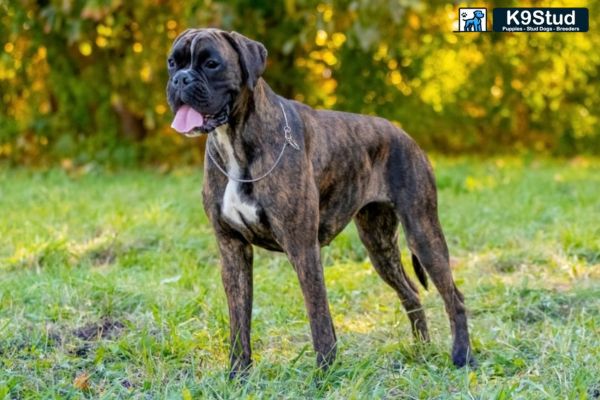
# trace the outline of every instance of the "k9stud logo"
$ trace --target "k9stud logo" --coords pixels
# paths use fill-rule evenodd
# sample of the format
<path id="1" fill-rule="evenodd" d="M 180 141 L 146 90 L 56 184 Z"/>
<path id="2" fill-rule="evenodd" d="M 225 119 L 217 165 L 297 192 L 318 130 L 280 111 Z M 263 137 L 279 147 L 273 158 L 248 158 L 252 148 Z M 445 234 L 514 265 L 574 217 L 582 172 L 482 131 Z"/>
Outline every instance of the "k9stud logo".
<path id="1" fill-rule="evenodd" d="M 458 13 L 458 32 L 483 32 L 487 31 L 487 8 L 459 8 Z"/>
<path id="2" fill-rule="evenodd" d="M 589 14 L 587 8 L 495 8 L 493 11 L 493 30 L 496 32 L 587 32 L 589 25 Z"/>
<path id="3" fill-rule="evenodd" d="M 512 7 L 514 8 L 493 8 L 493 32 L 523 32 L 527 33 L 544 32 L 587 32 L 589 28 L 589 12 L 587 8 L 556 8 L 552 7 L 522 8 Z M 458 17 L 454 24 L 454 32 L 488 32 L 488 20 L 487 9 L 483 7 L 475 7 L 466 8 L 458 8 Z"/>

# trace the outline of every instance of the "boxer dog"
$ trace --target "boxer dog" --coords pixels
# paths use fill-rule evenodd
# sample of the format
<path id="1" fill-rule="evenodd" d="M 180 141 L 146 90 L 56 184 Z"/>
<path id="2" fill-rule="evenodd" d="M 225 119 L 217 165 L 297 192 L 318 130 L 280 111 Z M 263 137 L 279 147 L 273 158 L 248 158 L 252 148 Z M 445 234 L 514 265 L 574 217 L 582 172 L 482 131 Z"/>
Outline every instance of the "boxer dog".
<path id="1" fill-rule="evenodd" d="M 251 364 L 251 343 L 250 334 L 253 291 L 253 246 L 284 252 L 297 273 L 309 319 L 318 366 L 326 370 L 336 357 L 336 336 L 328 303 L 320 252 L 353 219 L 376 272 L 395 290 L 408 315 L 414 335 L 418 340 L 429 341 L 425 314 L 415 285 L 407 276 L 402 265 L 398 245 L 398 226 L 402 225 L 412 257 L 413 266 L 421 283 L 427 285 L 425 270 L 443 298 L 453 335 L 452 360 L 457 367 L 472 362 L 466 312 L 463 296 L 453 281 L 447 245 L 438 219 L 436 186 L 432 169 L 424 153 L 406 133 L 385 119 L 348 113 L 313 109 L 306 105 L 277 95 L 261 77 L 266 67 L 267 50 L 262 44 L 237 33 L 213 29 L 188 29 L 176 38 L 168 57 L 168 102 L 175 115 L 172 127 L 186 136 L 208 135 L 204 168 L 203 205 L 214 229 L 221 257 L 223 282 L 229 308 L 231 378 L 246 371 Z"/>

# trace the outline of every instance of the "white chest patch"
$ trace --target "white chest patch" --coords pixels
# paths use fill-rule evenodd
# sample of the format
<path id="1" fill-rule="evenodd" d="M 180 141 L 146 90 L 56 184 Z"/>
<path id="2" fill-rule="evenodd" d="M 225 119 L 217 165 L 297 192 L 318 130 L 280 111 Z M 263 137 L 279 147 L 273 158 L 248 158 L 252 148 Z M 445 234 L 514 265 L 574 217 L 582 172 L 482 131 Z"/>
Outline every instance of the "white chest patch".
<path id="1" fill-rule="evenodd" d="M 240 183 L 229 179 L 225 190 L 222 205 L 222 213 L 225 218 L 238 225 L 245 225 L 245 223 L 253 224 L 258 222 L 257 208 L 255 204 L 242 200 L 239 189 Z M 216 138 L 222 153 L 226 161 L 225 168 L 229 176 L 240 178 L 241 169 L 237 161 L 234 156 L 234 152 L 233 147 L 226 132 L 227 126 L 216 127 Z"/>

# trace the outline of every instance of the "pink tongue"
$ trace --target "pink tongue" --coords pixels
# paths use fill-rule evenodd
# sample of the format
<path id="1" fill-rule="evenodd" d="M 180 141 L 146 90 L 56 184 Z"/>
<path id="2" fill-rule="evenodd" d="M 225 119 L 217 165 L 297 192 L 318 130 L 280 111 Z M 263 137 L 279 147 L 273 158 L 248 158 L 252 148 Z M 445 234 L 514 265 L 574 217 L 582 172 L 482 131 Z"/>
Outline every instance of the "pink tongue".
<path id="1" fill-rule="evenodd" d="M 202 126 L 204 122 L 203 116 L 191 107 L 184 104 L 179 108 L 171 125 L 171 127 L 180 133 L 187 133 L 191 131 L 195 128 Z"/>

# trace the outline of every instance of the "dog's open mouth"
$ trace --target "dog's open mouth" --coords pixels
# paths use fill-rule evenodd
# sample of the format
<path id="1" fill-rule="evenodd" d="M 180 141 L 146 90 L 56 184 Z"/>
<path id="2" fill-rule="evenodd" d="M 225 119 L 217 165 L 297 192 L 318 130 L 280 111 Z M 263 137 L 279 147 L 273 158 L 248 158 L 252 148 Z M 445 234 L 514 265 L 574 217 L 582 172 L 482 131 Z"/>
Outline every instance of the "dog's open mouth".
<path id="1" fill-rule="evenodd" d="M 216 114 L 212 115 L 200 113 L 190 106 L 184 103 L 177 111 L 171 126 L 174 129 L 178 132 L 188 137 L 196 137 L 211 132 L 220 125 L 227 124 L 229 112 L 229 105 L 227 104 Z"/>

